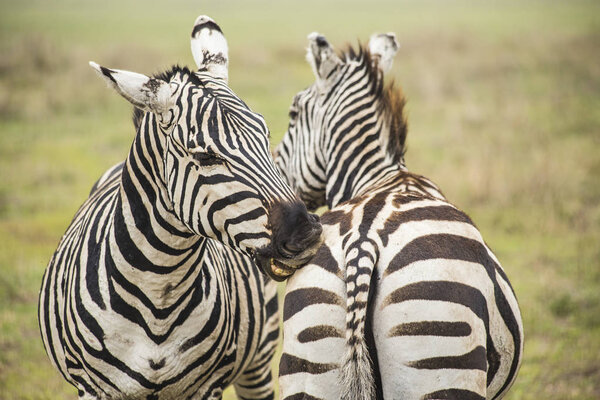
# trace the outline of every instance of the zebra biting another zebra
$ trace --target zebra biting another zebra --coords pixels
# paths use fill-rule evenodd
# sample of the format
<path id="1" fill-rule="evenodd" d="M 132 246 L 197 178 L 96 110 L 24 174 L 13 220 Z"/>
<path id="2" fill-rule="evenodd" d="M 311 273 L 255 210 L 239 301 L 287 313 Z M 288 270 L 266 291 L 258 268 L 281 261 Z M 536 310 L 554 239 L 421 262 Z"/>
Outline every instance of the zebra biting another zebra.
<path id="1" fill-rule="evenodd" d="M 398 46 L 394 34 L 374 35 L 367 48 L 349 49 L 339 57 L 323 36 L 314 33 L 309 36 L 308 58 L 317 82 L 295 96 L 290 110 L 288 131 L 274 153 L 276 164 L 284 177 L 311 210 L 324 205 L 331 209 L 321 216 L 325 241 L 312 260 L 287 281 L 283 315 L 284 340 L 279 372 L 280 391 L 282 400 L 353 399 L 491 399 L 503 397 L 513 383 L 520 365 L 523 345 L 523 328 L 517 301 L 504 271 L 469 217 L 448 202 L 434 183 L 407 170 L 404 161 L 406 122 L 403 115 L 404 99 L 400 91 L 383 83 L 384 73 L 390 68 Z"/>
<path id="2" fill-rule="evenodd" d="M 270 367 L 278 336 L 276 284 L 260 271 L 279 281 L 286 278 L 313 255 L 321 240 L 321 227 L 316 216 L 311 215 L 276 170 L 269 152 L 268 131 L 262 116 L 253 112 L 227 87 L 227 43 L 217 23 L 203 15 L 197 19 L 192 34 L 192 50 L 199 71 L 175 66 L 167 72 L 150 77 L 89 63 L 109 85 L 135 106 L 134 119 L 137 133 L 126 161 L 108 170 L 93 187 L 62 238 L 46 270 L 39 298 L 39 320 L 43 342 L 50 360 L 68 382 L 77 387 L 81 399 L 220 399 L 224 388 L 232 383 L 242 399 L 272 399 L 274 395 Z"/>

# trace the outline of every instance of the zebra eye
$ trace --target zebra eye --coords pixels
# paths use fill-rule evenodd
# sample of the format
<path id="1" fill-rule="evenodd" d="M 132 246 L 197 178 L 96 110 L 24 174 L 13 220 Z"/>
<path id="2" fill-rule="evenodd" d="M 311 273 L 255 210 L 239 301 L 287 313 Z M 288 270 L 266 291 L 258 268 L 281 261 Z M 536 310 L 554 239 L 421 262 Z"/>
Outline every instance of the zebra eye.
<path id="1" fill-rule="evenodd" d="M 294 109 L 290 109 L 289 112 L 289 118 L 292 119 L 296 119 L 296 118 L 298 114 L 298 112 Z"/>
<path id="2" fill-rule="evenodd" d="M 219 165 L 224 163 L 224 160 L 220 157 L 214 153 L 208 152 L 199 152 L 197 153 L 193 153 L 193 158 L 197 161 L 202 165 L 204 166 L 208 166 Z"/>

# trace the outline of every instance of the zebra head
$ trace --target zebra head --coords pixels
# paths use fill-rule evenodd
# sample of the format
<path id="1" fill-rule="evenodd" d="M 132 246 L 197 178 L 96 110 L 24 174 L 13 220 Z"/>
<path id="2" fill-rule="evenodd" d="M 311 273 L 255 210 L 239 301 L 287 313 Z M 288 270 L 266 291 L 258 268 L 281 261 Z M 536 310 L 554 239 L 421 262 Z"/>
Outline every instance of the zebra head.
<path id="1" fill-rule="evenodd" d="M 394 118 L 402 118 L 401 112 L 395 117 L 389 117 L 389 113 L 384 110 L 390 102 L 381 100 L 392 91 L 383 91 L 383 74 L 390 69 L 399 46 L 393 33 L 372 35 L 367 49 L 360 47 L 358 52 L 351 48 L 339 57 L 325 37 L 317 33 L 310 33 L 306 58 L 316 77 L 315 83 L 295 96 L 289 111 L 289 127 L 281 142 L 274 152 L 277 167 L 310 210 L 326 204 L 330 207 L 338 202 L 335 197 L 348 199 L 349 181 L 355 175 L 352 168 L 366 168 L 371 163 L 383 165 L 379 160 L 375 161 L 368 151 L 376 152 L 378 157 L 397 163 L 401 161 L 404 136 L 399 134 L 392 140 L 392 134 L 380 135 L 384 131 L 396 130 Z M 390 157 L 377 149 L 396 145 L 401 148 L 388 151 Z M 386 143 L 379 142 L 391 138 Z"/>
<path id="2" fill-rule="evenodd" d="M 321 227 L 317 216 L 308 213 L 305 207 L 277 172 L 269 151 L 269 133 L 263 117 L 251 110 L 227 85 L 227 42 L 213 20 L 199 18 L 193 34 L 205 41 L 193 46 L 194 56 L 199 63 L 197 72 L 175 66 L 171 71 L 150 77 L 132 72 L 106 68 L 91 62 L 92 67 L 119 93 L 137 108 L 138 131 L 126 168 L 144 169 L 140 185 L 150 185 L 157 194 L 157 208 L 164 209 L 185 230 L 197 235 L 212 238 L 254 257 L 265 273 L 277 280 L 283 280 L 312 257 L 321 241 Z"/>

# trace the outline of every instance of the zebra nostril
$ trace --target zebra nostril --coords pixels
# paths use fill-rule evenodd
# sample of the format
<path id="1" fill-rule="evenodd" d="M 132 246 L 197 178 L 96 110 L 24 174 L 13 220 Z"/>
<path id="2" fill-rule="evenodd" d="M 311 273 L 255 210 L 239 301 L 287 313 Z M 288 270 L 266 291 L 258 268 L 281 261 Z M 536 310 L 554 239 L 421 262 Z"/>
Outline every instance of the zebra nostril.
<path id="1" fill-rule="evenodd" d="M 296 255 L 302 251 L 303 249 L 296 244 L 290 241 L 286 241 L 281 244 L 280 249 L 280 253 L 284 256 L 288 258 L 290 258 Z"/>
<path id="2" fill-rule="evenodd" d="M 313 228 L 313 236 L 319 238 L 322 232 L 323 232 L 323 228 L 321 224 L 317 222 Z"/>

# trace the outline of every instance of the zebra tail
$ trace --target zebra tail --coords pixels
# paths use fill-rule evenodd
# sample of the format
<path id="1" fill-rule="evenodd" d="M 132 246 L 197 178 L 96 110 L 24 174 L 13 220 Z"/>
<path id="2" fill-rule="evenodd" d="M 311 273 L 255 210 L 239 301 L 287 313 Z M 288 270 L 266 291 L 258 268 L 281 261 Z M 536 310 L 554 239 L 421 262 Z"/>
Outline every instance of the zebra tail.
<path id="1" fill-rule="evenodd" d="M 370 400 L 376 398 L 376 384 L 372 368 L 372 362 L 369 349 L 365 335 L 365 329 L 370 289 L 377 290 L 370 286 L 371 281 L 375 287 L 377 282 L 371 279 L 375 270 L 376 256 L 376 246 L 370 242 L 363 242 L 360 246 L 358 256 L 346 261 L 347 308 L 346 313 L 346 350 L 341 363 L 339 378 L 342 400 Z"/>

